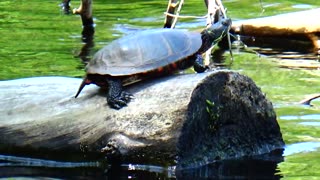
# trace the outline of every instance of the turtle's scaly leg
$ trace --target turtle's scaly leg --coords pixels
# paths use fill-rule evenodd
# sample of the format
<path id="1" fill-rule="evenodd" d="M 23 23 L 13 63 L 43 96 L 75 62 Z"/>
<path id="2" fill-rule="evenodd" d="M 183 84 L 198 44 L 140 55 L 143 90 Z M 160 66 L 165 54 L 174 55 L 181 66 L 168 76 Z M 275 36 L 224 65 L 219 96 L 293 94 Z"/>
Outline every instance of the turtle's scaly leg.
<path id="1" fill-rule="evenodd" d="M 208 66 L 204 65 L 203 63 L 203 59 L 201 55 L 199 54 L 197 54 L 196 57 L 194 64 L 194 69 L 197 73 L 201 73 L 205 71 L 207 68 L 208 70 Z"/>
<path id="2" fill-rule="evenodd" d="M 133 97 L 133 95 L 122 90 L 122 84 L 121 80 L 113 78 L 107 78 L 108 88 L 107 101 L 110 107 L 116 109 L 120 109 L 128 104 Z"/>

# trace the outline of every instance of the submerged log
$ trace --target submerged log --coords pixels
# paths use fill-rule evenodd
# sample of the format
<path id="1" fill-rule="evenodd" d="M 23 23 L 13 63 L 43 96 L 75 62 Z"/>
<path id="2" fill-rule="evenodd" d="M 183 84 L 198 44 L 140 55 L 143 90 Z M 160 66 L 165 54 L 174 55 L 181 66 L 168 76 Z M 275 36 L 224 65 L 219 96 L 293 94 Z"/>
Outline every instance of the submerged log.
<path id="1" fill-rule="evenodd" d="M 0 127 L 0 153 L 31 152 L 41 154 L 59 153 L 65 157 L 68 153 L 75 154 L 93 153 L 110 157 L 121 157 L 124 161 L 145 163 L 151 161 L 158 164 L 174 160 L 174 157 L 178 154 L 184 167 L 195 163 L 196 159 L 200 160 L 199 164 L 207 163 L 218 156 L 222 159 L 256 155 L 277 149 L 282 148 L 284 144 L 272 105 L 265 97 L 257 86 L 247 77 L 231 71 L 218 71 L 197 74 L 177 75 L 140 83 L 127 87 L 129 92 L 133 93 L 135 98 L 128 106 L 119 110 L 110 109 L 107 105 L 104 95 L 106 91 L 93 85 L 87 86 L 79 97 L 75 100 L 74 95 L 82 79 L 59 77 L 42 77 L 5 81 L 0 82 Z"/>

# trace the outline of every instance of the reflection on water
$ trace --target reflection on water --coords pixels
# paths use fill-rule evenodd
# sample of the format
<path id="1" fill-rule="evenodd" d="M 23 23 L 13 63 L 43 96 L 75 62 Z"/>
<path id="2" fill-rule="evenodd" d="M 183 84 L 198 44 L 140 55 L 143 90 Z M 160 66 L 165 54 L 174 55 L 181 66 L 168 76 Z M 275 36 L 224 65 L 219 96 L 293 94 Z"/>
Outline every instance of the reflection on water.
<path id="1" fill-rule="evenodd" d="M 320 114 L 307 114 L 305 115 L 284 115 L 279 117 L 280 119 L 285 120 L 320 120 Z"/>
<path id="2" fill-rule="evenodd" d="M 0 177 L 14 178 L 15 177 L 30 177 L 44 178 L 67 179 L 205 179 L 209 178 L 212 179 L 279 179 L 283 177 L 282 176 L 277 167 L 278 163 L 283 161 L 282 151 L 278 150 L 271 153 L 253 158 L 246 158 L 235 160 L 228 160 L 220 161 L 204 166 L 191 169 L 175 170 L 174 166 L 169 167 L 135 164 L 124 164 L 118 167 L 112 167 L 104 166 L 97 162 L 84 162 L 80 163 L 68 162 L 61 162 L 37 159 L 16 157 L 12 156 L 0 156 Z M 287 145 L 283 154 L 285 156 L 293 155 L 297 153 L 316 151 L 320 146 L 320 142 L 304 142 Z"/>
<path id="3" fill-rule="evenodd" d="M 315 53 L 315 48 L 312 42 L 306 37 L 288 38 L 282 37 L 284 38 L 274 37 L 255 37 L 241 36 L 236 38 L 240 41 L 248 47 L 253 51 L 266 56 L 279 59 L 308 60 L 318 60 L 319 54 Z"/>
<path id="4" fill-rule="evenodd" d="M 213 179 L 279 179 L 283 176 L 277 175 L 278 173 L 277 166 L 277 162 L 258 160 L 250 160 L 246 159 L 248 160 L 224 161 L 225 162 L 211 164 L 200 168 L 187 170 L 183 171 L 177 171 L 175 176 L 179 179 L 208 179 L 206 178 Z"/>
<path id="5" fill-rule="evenodd" d="M 301 9 L 306 9 L 311 8 L 314 6 L 310 4 L 296 4 L 298 5 L 293 5 L 292 8 Z"/>
<path id="6" fill-rule="evenodd" d="M 191 169 L 176 170 L 174 166 L 166 167 L 149 165 L 133 164 L 124 164 L 118 167 L 112 167 L 104 166 L 100 163 L 96 162 L 84 162 L 80 163 L 68 162 L 62 162 L 45 160 L 10 156 L 0 156 L 0 177 L 29 177 L 27 176 L 46 178 L 71 179 L 130 179 L 201 179 L 205 178 L 216 179 L 232 179 L 236 178 L 245 179 L 251 178 L 256 179 L 280 179 L 281 175 L 278 175 L 277 164 L 283 161 L 282 150 L 277 150 L 267 154 L 262 155 L 252 158 L 245 158 L 234 160 L 228 160 L 220 161 L 204 166 Z"/>
<path id="7" fill-rule="evenodd" d="M 302 122 L 298 124 L 304 125 L 311 126 L 320 126 L 320 122 Z"/>
<path id="8" fill-rule="evenodd" d="M 284 156 L 292 155 L 297 153 L 308 152 L 316 151 L 320 146 L 320 142 L 303 142 L 299 143 L 294 143 L 296 144 L 287 145 L 284 151 Z"/>

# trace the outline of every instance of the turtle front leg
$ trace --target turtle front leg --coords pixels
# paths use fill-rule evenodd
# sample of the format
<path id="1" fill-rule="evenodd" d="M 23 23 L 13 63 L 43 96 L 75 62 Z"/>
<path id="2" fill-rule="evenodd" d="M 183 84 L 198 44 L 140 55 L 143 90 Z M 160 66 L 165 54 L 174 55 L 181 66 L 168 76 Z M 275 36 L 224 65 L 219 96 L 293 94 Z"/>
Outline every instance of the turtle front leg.
<path id="1" fill-rule="evenodd" d="M 133 97 L 133 95 L 129 93 L 122 90 L 122 84 L 121 80 L 112 78 L 108 78 L 107 80 L 108 86 L 108 90 L 107 99 L 108 105 L 112 108 L 116 109 L 120 109 L 125 106 L 127 106 L 127 105 Z"/>
<path id="2" fill-rule="evenodd" d="M 205 65 L 204 65 L 202 56 L 199 54 L 197 54 L 196 57 L 194 64 L 194 69 L 197 73 L 201 73 L 208 69 L 209 67 Z"/>

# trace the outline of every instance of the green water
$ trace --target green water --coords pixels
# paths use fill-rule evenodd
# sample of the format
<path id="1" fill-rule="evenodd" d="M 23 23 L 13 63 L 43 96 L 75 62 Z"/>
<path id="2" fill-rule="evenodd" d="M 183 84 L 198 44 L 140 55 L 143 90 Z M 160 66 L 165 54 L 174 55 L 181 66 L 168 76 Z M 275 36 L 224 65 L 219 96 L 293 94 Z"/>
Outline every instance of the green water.
<path id="1" fill-rule="evenodd" d="M 1 65 L 0 80 L 5 80 L 35 76 L 59 76 L 82 77 L 84 65 L 77 56 L 82 48 L 81 33 L 82 29 L 80 17 L 76 15 L 65 15 L 58 6 L 60 1 L 32 0 L 15 0 L 5 1 L 1 0 L 0 5 L 0 59 Z M 305 98 L 306 95 L 320 93 L 320 70 L 279 68 L 278 60 L 247 53 L 241 52 L 234 54 L 234 61 L 230 69 L 240 72 L 252 78 L 273 103 L 278 116 L 279 122 L 285 141 L 288 146 L 300 143 L 313 143 L 299 146 L 300 150 L 294 153 L 288 153 L 284 162 L 278 164 L 279 173 L 286 179 L 320 179 L 320 101 L 313 101 L 314 107 L 297 105 L 296 103 Z M 163 14 L 168 2 L 164 0 L 150 0 L 146 1 L 130 0 L 120 0 L 116 1 L 104 0 L 95 0 L 93 7 L 94 20 L 96 25 L 93 51 L 97 50 L 122 35 L 138 29 L 162 27 L 164 18 Z M 263 0 L 261 5 L 259 0 L 232 0 L 223 2 L 228 11 L 228 16 L 234 20 L 265 16 L 320 7 L 320 1 L 309 0 L 299 1 L 289 0 L 285 1 Z M 202 1 L 197 0 L 187 0 L 180 14 L 203 16 L 206 10 Z M 204 27 L 205 20 L 194 20 L 190 19 L 178 22 L 177 28 L 195 29 Z M 72 8 L 79 6 L 79 1 L 72 1 Z M 229 55 L 226 54 L 228 60 Z"/>

